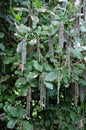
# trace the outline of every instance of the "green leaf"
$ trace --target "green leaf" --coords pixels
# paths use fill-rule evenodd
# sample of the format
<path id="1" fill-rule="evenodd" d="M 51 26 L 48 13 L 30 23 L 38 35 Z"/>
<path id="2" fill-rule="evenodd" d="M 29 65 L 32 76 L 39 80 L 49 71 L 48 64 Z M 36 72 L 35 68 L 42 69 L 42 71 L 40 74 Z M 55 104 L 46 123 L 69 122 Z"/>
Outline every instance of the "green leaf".
<path id="1" fill-rule="evenodd" d="M 23 24 L 20 24 L 19 29 L 18 31 L 23 34 L 28 34 L 29 36 L 29 32 L 32 30 L 30 28 Z"/>
<path id="2" fill-rule="evenodd" d="M 41 1 L 39 0 L 34 0 L 32 3 L 34 7 L 39 8 L 41 7 Z"/>
<path id="3" fill-rule="evenodd" d="M 19 43 L 18 43 L 16 51 L 18 52 L 16 53 L 21 53 L 22 51 L 22 41 Z"/>
<path id="4" fill-rule="evenodd" d="M 22 86 L 20 85 L 25 85 L 26 83 L 26 82 L 25 78 L 22 77 L 18 79 L 17 80 L 15 84 L 15 86 L 19 88 L 20 87 Z"/>
<path id="5" fill-rule="evenodd" d="M 43 27 L 39 26 L 38 27 L 35 31 L 38 36 L 40 36 L 42 33 L 42 28 Z"/>
<path id="6" fill-rule="evenodd" d="M 33 126 L 27 121 L 23 121 L 23 130 L 33 130 Z"/>
<path id="7" fill-rule="evenodd" d="M 68 75 L 66 71 L 67 70 L 62 70 L 63 80 L 65 83 L 68 83 Z"/>
<path id="8" fill-rule="evenodd" d="M 48 127 L 50 127 L 51 122 L 50 121 L 48 118 L 45 122 L 45 126 Z"/>
<path id="9" fill-rule="evenodd" d="M 12 119 L 8 122 L 7 127 L 7 128 L 12 129 L 14 128 L 17 122 L 16 120 Z"/>
<path id="10" fill-rule="evenodd" d="M 51 71 L 52 70 L 51 66 L 47 63 L 43 62 L 42 64 L 45 70 L 47 71 Z"/>
<path id="11" fill-rule="evenodd" d="M 12 116 L 14 117 L 18 117 L 18 115 L 17 108 L 12 106 L 8 106 L 7 108 L 7 112 Z"/>
<path id="12" fill-rule="evenodd" d="M 70 51 L 72 56 L 78 59 L 82 59 L 83 57 L 78 48 L 76 49 L 71 48 Z"/>
<path id="13" fill-rule="evenodd" d="M 71 121 L 75 121 L 75 116 L 73 112 L 70 113 L 70 118 L 73 120 Z"/>
<path id="14" fill-rule="evenodd" d="M 21 20 L 22 12 L 22 11 L 20 11 L 16 14 L 14 11 L 13 14 L 16 19 L 16 20 L 20 21 Z"/>
<path id="15" fill-rule="evenodd" d="M 18 14 L 15 16 L 16 20 L 21 20 L 21 16 L 19 16 Z"/>
<path id="16" fill-rule="evenodd" d="M 3 62 L 5 64 L 9 64 L 15 61 L 16 59 L 15 55 L 14 57 L 6 57 Z"/>
<path id="17" fill-rule="evenodd" d="M 78 66 L 74 66 L 73 71 L 75 74 L 79 76 L 81 74 L 82 74 L 83 71 L 82 68 L 79 68 L 79 64 Z"/>
<path id="18" fill-rule="evenodd" d="M 33 65 L 35 69 L 41 72 L 43 71 L 43 69 L 42 65 L 39 64 L 37 60 L 36 62 L 34 59 L 33 63 L 35 63 Z"/>
<path id="19" fill-rule="evenodd" d="M 1 43 L 0 44 L 0 48 L 3 52 L 5 50 L 5 46 Z"/>
<path id="20" fill-rule="evenodd" d="M 51 72 L 46 75 L 44 80 L 46 81 L 50 81 L 51 82 L 55 80 L 56 78 L 57 80 L 57 72 L 55 70 Z"/>
<path id="21" fill-rule="evenodd" d="M 37 39 L 31 39 L 33 40 L 29 41 L 30 46 L 31 45 L 35 45 L 37 43 Z"/>
<path id="22" fill-rule="evenodd" d="M 82 26 L 81 27 L 81 32 L 86 33 L 86 27 Z"/>
<path id="23" fill-rule="evenodd" d="M 82 80 L 84 79 L 79 79 L 79 83 L 84 87 L 86 87 L 86 81 Z"/>
<path id="24" fill-rule="evenodd" d="M 26 108 L 25 110 L 21 104 L 20 103 L 17 107 L 17 111 L 19 116 L 18 118 L 22 118 L 24 114 L 25 116 L 26 113 Z"/>
<path id="25" fill-rule="evenodd" d="M 23 96 L 27 96 L 27 93 L 28 89 L 27 85 L 25 85 L 21 87 L 21 95 Z"/>
<path id="26" fill-rule="evenodd" d="M 37 77 L 38 75 L 38 73 L 34 72 L 30 72 L 27 76 L 27 81 L 29 81 Z"/>
<path id="27" fill-rule="evenodd" d="M 4 37 L 4 33 L 0 32 L 0 38 L 3 38 Z"/>
<path id="28" fill-rule="evenodd" d="M 26 73 L 28 75 L 32 70 L 32 66 L 33 65 L 29 64 L 25 67 L 24 73 L 25 71 L 25 75 Z"/>
<path id="29" fill-rule="evenodd" d="M 44 82 L 45 86 L 50 89 L 53 89 L 53 84 L 52 83 Z"/>

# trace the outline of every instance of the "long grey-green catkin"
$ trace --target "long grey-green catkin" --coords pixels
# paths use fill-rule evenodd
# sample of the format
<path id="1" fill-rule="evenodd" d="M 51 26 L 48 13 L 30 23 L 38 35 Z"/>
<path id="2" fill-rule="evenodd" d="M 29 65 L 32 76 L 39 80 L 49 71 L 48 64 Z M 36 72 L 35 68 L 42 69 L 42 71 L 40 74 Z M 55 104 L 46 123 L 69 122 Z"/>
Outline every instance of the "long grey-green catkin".
<path id="1" fill-rule="evenodd" d="M 26 62 L 26 41 L 27 40 L 23 39 L 22 44 L 22 61 L 21 70 L 24 71 L 24 69 Z"/>
<path id="2" fill-rule="evenodd" d="M 60 21 L 59 28 L 59 45 L 61 53 L 62 53 L 62 51 L 64 44 L 64 24 L 61 22 Z"/>
<path id="3" fill-rule="evenodd" d="M 32 86 L 28 85 L 27 98 L 27 107 L 26 108 L 27 112 L 27 116 L 30 116 L 30 110 L 31 98 L 31 87 Z"/>

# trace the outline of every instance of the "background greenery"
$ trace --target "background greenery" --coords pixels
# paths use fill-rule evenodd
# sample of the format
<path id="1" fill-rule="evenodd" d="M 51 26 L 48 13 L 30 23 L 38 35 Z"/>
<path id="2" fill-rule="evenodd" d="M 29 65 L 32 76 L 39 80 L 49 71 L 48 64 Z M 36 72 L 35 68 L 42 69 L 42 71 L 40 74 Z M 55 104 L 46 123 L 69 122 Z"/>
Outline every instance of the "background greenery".
<path id="1" fill-rule="evenodd" d="M 74 1 L 72 0 L 66 1 L 68 0 L 42 0 L 23 0 L 25 1 L 17 0 L 1 0 L 0 3 L 0 130 L 11 130 L 9 129 L 18 130 L 80 130 L 86 130 L 86 94 L 85 96 L 86 88 L 86 26 L 86 18 L 85 5 L 85 0 L 75 7 L 74 6 Z M 58 43 L 63 43 L 63 46 Z"/>

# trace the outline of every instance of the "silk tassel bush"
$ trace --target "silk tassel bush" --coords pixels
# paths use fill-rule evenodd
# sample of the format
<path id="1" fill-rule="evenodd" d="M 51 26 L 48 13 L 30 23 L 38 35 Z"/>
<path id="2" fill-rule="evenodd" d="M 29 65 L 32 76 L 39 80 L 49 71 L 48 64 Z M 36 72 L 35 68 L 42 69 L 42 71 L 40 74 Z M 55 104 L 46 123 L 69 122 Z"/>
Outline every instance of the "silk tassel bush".
<path id="1" fill-rule="evenodd" d="M 41 60 L 41 56 L 40 43 L 40 39 L 38 37 L 37 42 L 37 51 L 39 63 Z"/>
<path id="2" fill-rule="evenodd" d="M 32 86 L 28 85 L 28 89 L 27 96 L 27 109 L 26 107 L 27 112 L 27 116 L 30 116 L 30 109 L 31 97 L 31 87 Z"/>
<path id="3" fill-rule="evenodd" d="M 22 119 L 19 123 L 19 130 L 22 130 L 23 128 L 22 123 Z"/>
<path id="4" fill-rule="evenodd" d="M 84 18 L 86 22 L 86 0 L 84 0 Z"/>
<path id="5" fill-rule="evenodd" d="M 46 108 L 46 89 L 43 83 L 43 78 L 41 77 L 39 77 L 39 83 L 40 95 L 40 103 L 42 110 Z"/>
<path id="6" fill-rule="evenodd" d="M 77 107 L 79 96 L 79 87 L 77 81 L 75 84 L 75 106 Z"/>
<path id="7" fill-rule="evenodd" d="M 70 52 L 71 43 L 70 39 L 72 39 L 68 36 L 67 35 L 67 39 L 66 50 L 66 64 L 68 68 L 68 77 L 70 78 L 71 69 L 71 65 Z"/>
<path id="8" fill-rule="evenodd" d="M 25 38 L 22 42 L 22 62 L 21 69 L 23 73 L 25 67 L 26 61 L 26 41 Z"/>
<path id="9" fill-rule="evenodd" d="M 58 77 L 57 90 L 57 104 L 59 104 L 60 100 L 60 90 L 62 77 L 60 70 L 58 73 Z"/>
<path id="10" fill-rule="evenodd" d="M 59 25 L 59 43 L 61 54 L 62 52 L 62 51 L 64 44 L 64 24 L 61 22 Z"/>

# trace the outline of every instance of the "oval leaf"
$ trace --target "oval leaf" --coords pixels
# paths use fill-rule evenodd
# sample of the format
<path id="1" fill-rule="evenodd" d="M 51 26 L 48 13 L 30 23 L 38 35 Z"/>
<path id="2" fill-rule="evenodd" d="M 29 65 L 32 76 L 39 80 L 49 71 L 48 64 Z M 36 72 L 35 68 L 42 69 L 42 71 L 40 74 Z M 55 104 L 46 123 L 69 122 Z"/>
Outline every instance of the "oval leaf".
<path id="1" fill-rule="evenodd" d="M 44 80 L 47 81 L 51 81 L 51 82 L 55 80 L 56 78 L 57 80 L 57 72 L 55 71 L 53 71 L 51 72 L 46 75 Z"/>
<path id="2" fill-rule="evenodd" d="M 45 86 L 50 89 L 53 89 L 53 84 L 52 83 L 44 82 Z"/>
<path id="3" fill-rule="evenodd" d="M 34 64 L 32 65 L 36 68 L 35 69 L 41 72 L 43 71 L 43 67 L 37 62 L 39 61 L 33 61 Z"/>
<path id="4" fill-rule="evenodd" d="M 3 38 L 4 37 L 4 33 L 0 32 L 0 38 Z"/>
<path id="5" fill-rule="evenodd" d="M 15 127 L 16 122 L 17 121 L 12 119 L 8 122 L 7 127 L 7 128 L 12 129 Z"/>
<path id="6" fill-rule="evenodd" d="M 25 85 L 26 83 L 26 82 L 25 78 L 22 77 L 18 79 L 17 80 L 15 84 L 15 86 L 19 88 L 21 85 Z"/>
<path id="7" fill-rule="evenodd" d="M 37 77 L 39 75 L 35 72 L 30 72 L 27 76 L 27 81 L 29 81 Z"/>

